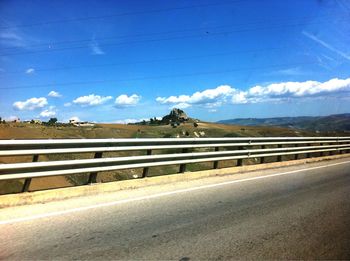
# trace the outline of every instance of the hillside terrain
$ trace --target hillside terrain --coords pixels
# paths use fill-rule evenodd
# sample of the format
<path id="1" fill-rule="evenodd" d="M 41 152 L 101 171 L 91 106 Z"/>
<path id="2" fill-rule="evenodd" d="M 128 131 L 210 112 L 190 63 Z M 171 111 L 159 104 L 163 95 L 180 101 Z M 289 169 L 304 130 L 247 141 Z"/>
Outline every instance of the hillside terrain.
<path id="1" fill-rule="evenodd" d="M 321 135 L 314 132 L 289 128 L 270 126 L 250 126 L 232 125 L 204 122 L 188 117 L 182 110 L 172 110 L 169 115 L 164 116 L 161 120 L 154 119 L 135 124 L 96 124 L 92 126 L 81 126 L 77 125 L 56 123 L 52 125 L 19 122 L 3 123 L 0 124 L 0 139 L 62 139 L 85 138 L 179 138 L 193 137 L 197 138 L 206 137 L 241 137 L 288 136 L 306 136 Z M 50 188 L 73 186 L 86 184 L 88 175 L 84 174 L 79 175 L 59 176 L 33 179 L 30 190 L 38 190 Z M 102 173 L 98 175 L 98 182 L 106 182 L 140 177 L 143 169 L 132 169 L 119 171 Z M 94 158 L 94 153 L 79 153 L 81 154 L 57 155 L 40 155 L 38 160 L 60 160 Z M 24 180 L 15 180 L 7 182 L 0 182 L 0 194 L 17 192 L 21 190 Z M 164 166 L 150 168 L 149 176 L 176 173 L 178 170 L 178 166 Z M 26 156 L 21 157 L 0 157 L 0 163 L 31 162 L 33 157 Z M 137 151 L 133 152 L 109 152 L 102 155 L 105 157 L 115 157 L 135 155 L 144 155 L 145 151 Z M 212 163 L 188 164 L 187 170 L 192 171 L 207 169 L 212 167 Z M 233 160 L 220 162 L 221 167 L 236 165 Z M 154 152 L 157 153 L 169 153 L 169 150 Z"/>
<path id="2" fill-rule="evenodd" d="M 345 114 L 338 114 L 326 116 L 317 116 L 287 117 L 265 118 L 242 118 L 223 120 L 220 121 L 217 123 L 249 126 L 278 126 L 287 128 L 308 130 L 314 132 L 350 132 L 350 112 Z"/>
<path id="3" fill-rule="evenodd" d="M 136 125 L 114 124 L 97 124 L 94 126 L 80 127 L 82 126 L 50 126 L 37 124 L 23 123 L 10 123 L 0 124 L 0 139 L 55 139 L 66 138 L 70 139 L 75 138 L 140 138 L 199 137 L 231 137 L 254 136 L 287 136 L 310 135 L 308 132 L 301 132 L 286 128 L 272 127 L 268 126 L 262 127 L 251 126 L 247 127 L 201 122 L 188 122 L 186 121 L 175 127 L 170 124 L 166 125 Z M 87 174 L 80 175 L 60 176 L 33 179 L 30 190 L 38 190 L 51 188 L 72 186 L 86 184 L 87 180 Z M 142 169 L 127 170 L 112 172 L 108 172 L 98 175 L 98 182 L 106 182 L 126 179 L 138 177 L 142 173 Z M 65 160 L 72 159 L 93 158 L 93 153 L 87 153 L 83 154 L 59 155 L 40 155 L 39 160 Z M 16 180 L 7 182 L 0 182 L 0 194 L 19 192 L 23 185 L 24 180 Z M 176 173 L 178 170 L 178 166 L 164 166 L 158 167 L 150 168 L 150 176 L 155 175 Z M 30 162 L 33 157 L 24 156 L 26 157 L 0 157 L 0 163 Z M 187 169 L 193 171 L 211 168 L 212 163 L 203 163 L 199 164 L 189 164 Z M 103 157 L 114 157 L 130 155 L 140 155 L 145 152 L 120 152 L 118 153 L 105 153 Z M 221 163 L 220 167 L 229 166 L 236 163 L 230 161 Z M 157 153 L 165 153 L 160 151 Z"/>
<path id="4" fill-rule="evenodd" d="M 311 135 L 306 131 L 298 131 L 286 128 L 266 126 L 250 126 L 228 125 L 215 123 L 199 122 L 195 124 L 185 122 L 176 127 L 169 125 L 156 125 L 114 124 L 97 124 L 91 127 L 61 126 L 48 126 L 24 123 L 10 123 L 0 124 L 0 139 L 42 139 L 49 138 L 53 139 L 64 138 L 144 138 L 195 137 L 233 137 L 256 136 L 288 136 Z"/>

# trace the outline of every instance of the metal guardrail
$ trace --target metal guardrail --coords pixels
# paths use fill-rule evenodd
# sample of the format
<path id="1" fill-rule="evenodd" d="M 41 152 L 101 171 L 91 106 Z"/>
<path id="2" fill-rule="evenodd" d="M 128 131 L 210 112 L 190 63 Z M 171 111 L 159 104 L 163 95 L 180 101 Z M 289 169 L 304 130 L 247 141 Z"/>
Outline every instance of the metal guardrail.
<path id="1" fill-rule="evenodd" d="M 0 164 L 0 181 L 19 179 L 25 179 L 22 192 L 28 191 L 32 178 L 85 173 L 90 173 L 88 183 L 94 183 L 99 172 L 138 168 L 143 168 L 142 177 L 146 177 L 150 167 L 170 165 L 180 165 L 179 172 L 184 173 L 186 169 L 186 164 L 206 162 L 213 162 L 213 168 L 218 168 L 219 161 L 236 160 L 238 165 L 243 165 L 243 159 L 260 158 L 260 162 L 264 163 L 266 157 L 276 157 L 276 161 L 282 161 L 282 156 L 294 155 L 295 160 L 300 154 L 304 154 L 308 157 L 315 156 L 316 152 L 320 156 L 326 152 L 331 153 L 348 153 L 350 149 L 350 137 L 248 137 L 246 138 L 176 138 L 116 139 L 66 139 L 38 140 L 0 140 L 0 157 L 11 157 L 32 156 L 32 162 L 27 162 Z M 94 159 L 47 161 L 39 161 L 39 155 L 62 154 L 73 154 L 76 153 L 94 153 Z M 144 151 L 146 155 L 138 156 L 102 157 L 104 152 L 120 152 Z M 214 150 L 212 151 L 194 151 L 203 148 Z M 166 153 L 152 154 L 156 149 L 159 153 L 166 149 Z"/>

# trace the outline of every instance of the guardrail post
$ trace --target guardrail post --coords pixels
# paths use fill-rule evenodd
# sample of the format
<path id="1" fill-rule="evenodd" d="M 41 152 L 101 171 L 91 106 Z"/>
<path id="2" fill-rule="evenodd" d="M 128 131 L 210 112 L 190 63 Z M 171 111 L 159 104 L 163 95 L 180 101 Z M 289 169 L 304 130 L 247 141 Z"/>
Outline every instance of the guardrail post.
<path id="1" fill-rule="evenodd" d="M 335 152 L 333 153 L 337 154 L 341 154 L 341 149 L 340 151 L 338 146 L 337 146 Z M 339 145 L 339 139 L 336 140 L 338 141 L 334 144 L 337 145 Z"/>
<path id="2" fill-rule="evenodd" d="M 322 151 L 321 151 L 319 156 L 321 157 L 324 156 L 324 152 Z M 320 146 L 323 146 L 325 144 L 321 143 L 320 142 Z"/>
<path id="3" fill-rule="evenodd" d="M 179 169 L 179 173 L 184 173 L 186 170 L 186 164 L 181 164 Z M 185 147 L 182 151 L 182 153 L 187 153 L 188 151 L 187 147 L 186 149 Z"/>
<path id="4" fill-rule="evenodd" d="M 277 161 L 280 162 L 282 161 L 282 155 L 278 155 L 277 157 Z M 278 148 L 282 148 L 282 145 L 280 144 L 279 143 Z"/>
<path id="5" fill-rule="evenodd" d="M 97 181 L 97 176 L 98 172 L 94 172 L 90 173 L 88 181 L 88 184 L 96 183 Z M 102 152 L 96 152 L 94 156 L 94 158 L 102 158 Z"/>
<path id="6" fill-rule="evenodd" d="M 331 155 L 335 155 L 339 153 L 337 153 L 337 148 L 334 150 L 333 150 Z M 340 143 L 336 142 L 335 141 L 334 145 L 338 145 Z M 338 140 L 337 139 L 337 141 L 338 141 Z"/>
<path id="7" fill-rule="evenodd" d="M 25 178 L 24 184 L 22 190 L 22 192 L 28 192 L 29 190 L 30 185 L 32 180 L 31 178 L 27 178 L 26 180 Z M 39 158 L 39 155 L 33 155 L 32 163 L 33 162 L 37 162 Z"/>
<path id="8" fill-rule="evenodd" d="M 238 159 L 237 162 L 237 166 L 243 166 L 243 159 Z M 243 148 L 244 147 L 240 146 L 239 145 L 238 150 L 243 150 Z"/>
<path id="9" fill-rule="evenodd" d="M 343 154 L 347 152 L 340 147 L 338 147 L 339 154 Z M 337 145 L 341 145 L 344 143 L 340 144 L 339 143 L 339 139 L 336 141 L 338 141 Z"/>
<path id="10" fill-rule="evenodd" d="M 298 151 L 294 151 L 297 153 L 295 154 L 294 155 L 294 160 L 298 160 L 298 155 L 300 155 L 296 152 Z M 295 146 L 296 147 L 298 147 L 297 143 Z"/>
<path id="11" fill-rule="evenodd" d="M 149 168 L 150 167 L 146 167 L 144 168 L 143 169 L 142 178 L 143 178 L 148 176 Z M 152 150 L 149 149 L 148 151 L 147 149 L 147 153 L 145 154 L 150 155 L 152 154 Z"/>
<path id="12" fill-rule="evenodd" d="M 214 163 L 213 168 L 215 169 L 219 168 L 218 167 L 219 162 L 218 161 L 214 161 Z M 215 151 L 219 151 L 219 147 L 215 147 Z"/>
<path id="13" fill-rule="evenodd" d="M 260 160 L 261 165 L 262 164 L 265 163 L 265 157 L 261 157 Z M 262 144 L 261 149 L 265 149 L 266 147 L 267 146 L 263 145 Z"/>
<path id="14" fill-rule="evenodd" d="M 331 152 L 330 150 L 329 155 L 335 155 L 336 153 L 336 151 L 334 150 L 332 151 Z M 335 145 L 336 145 L 336 144 L 335 143 Z"/>
<path id="15" fill-rule="evenodd" d="M 311 153 L 306 153 L 306 158 L 310 158 L 311 157 Z M 313 144 L 312 143 L 308 143 L 308 146 L 313 146 Z"/>

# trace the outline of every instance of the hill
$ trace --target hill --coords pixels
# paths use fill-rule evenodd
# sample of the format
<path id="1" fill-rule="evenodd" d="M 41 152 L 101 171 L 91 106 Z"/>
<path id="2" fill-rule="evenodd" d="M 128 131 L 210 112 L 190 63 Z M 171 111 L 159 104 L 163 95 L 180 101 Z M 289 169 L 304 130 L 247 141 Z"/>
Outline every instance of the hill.
<path id="1" fill-rule="evenodd" d="M 163 125 L 107 124 L 97 124 L 94 126 L 81 127 L 83 126 L 49 126 L 25 123 L 10 123 L 0 124 L 0 139 L 42 139 L 75 138 L 137 138 L 190 137 L 233 137 L 256 136 L 287 136 L 310 135 L 306 130 L 301 132 L 291 129 L 278 127 L 264 126 L 245 126 L 229 125 L 205 122 L 184 122 L 175 127 L 170 124 Z"/>
<path id="2" fill-rule="evenodd" d="M 277 126 L 286 128 L 299 129 L 315 132 L 350 132 L 350 112 L 345 114 L 338 114 L 326 116 L 316 116 L 286 117 L 264 118 L 242 118 L 223 120 L 217 122 L 223 124 L 228 124 L 250 126 Z"/>
<path id="3" fill-rule="evenodd" d="M 192 119 L 182 112 L 178 111 L 164 116 L 161 123 L 155 122 L 148 122 L 139 125 L 135 124 L 96 124 L 93 126 L 86 126 L 67 124 L 58 124 L 48 125 L 19 122 L 3 123 L 0 124 L 0 139 L 34 139 L 85 138 L 160 138 L 179 137 L 183 138 L 190 137 L 237 137 L 252 136 L 256 137 L 263 136 L 306 136 L 315 135 L 315 133 L 295 130 L 288 128 L 265 126 L 242 126 L 203 122 Z M 58 176 L 43 178 L 34 178 L 31 184 L 31 190 L 37 190 L 86 184 L 87 180 L 87 174 L 80 175 Z M 137 177 L 141 173 L 142 169 L 135 169 L 133 170 L 125 170 L 103 173 L 98 176 L 99 182 L 106 182 Z M 40 155 L 39 160 L 59 160 L 93 158 L 93 153 L 80 153 L 82 154 L 60 155 Z M 23 180 L 16 180 L 7 182 L 0 182 L 0 194 L 19 192 L 23 184 Z M 150 169 L 149 175 L 159 175 L 159 173 L 176 173 L 178 170 L 178 166 L 161 166 Z M 116 152 L 104 153 L 104 157 L 134 155 L 143 155 L 144 151 L 136 151 L 134 152 Z M 207 169 L 212 167 L 212 163 L 200 163 L 198 164 L 189 164 L 187 169 L 193 171 Z M 0 157 L 0 163 L 12 163 L 19 162 L 19 157 Z M 221 162 L 221 166 L 230 166 L 235 163 L 231 161 Z M 32 157 L 25 156 L 20 161 L 32 162 Z"/>
<path id="4" fill-rule="evenodd" d="M 176 127 L 183 123 L 192 123 L 199 122 L 199 120 L 191 118 L 182 110 L 177 108 L 173 108 L 170 112 L 170 113 L 164 116 L 160 119 L 155 117 L 150 119 L 149 121 L 144 120 L 141 122 L 137 122 L 133 124 L 136 125 L 151 125 L 155 126 L 164 125 L 169 125 L 169 123 L 172 127 Z"/>

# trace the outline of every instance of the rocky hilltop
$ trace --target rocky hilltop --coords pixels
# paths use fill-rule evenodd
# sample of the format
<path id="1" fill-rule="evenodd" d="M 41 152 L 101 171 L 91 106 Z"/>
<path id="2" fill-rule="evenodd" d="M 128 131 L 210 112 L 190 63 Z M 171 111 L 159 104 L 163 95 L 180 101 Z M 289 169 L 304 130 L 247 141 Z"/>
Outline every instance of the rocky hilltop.
<path id="1" fill-rule="evenodd" d="M 173 108 L 169 114 L 164 116 L 161 121 L 162 124 L 181 123 L 186 122 L 190 119 L 184 111 L 180 109 L 176 108 Z"/>
<path id="2" fill-rule="evenodd" d="M 173 108 L 170 112 L 170 113 L 164 116 L 160 119 L 155 117 L 150 119 L 149 121 L 144 121 L 140 122 L 134 124 L 138 125 L 171 125 L 174 127 L 181 125 L 179 124 L 189 123 L 193 123 L 195 124 L 200 121 L 189 117 L 184 111 L 178 108 Z"/>

